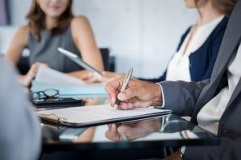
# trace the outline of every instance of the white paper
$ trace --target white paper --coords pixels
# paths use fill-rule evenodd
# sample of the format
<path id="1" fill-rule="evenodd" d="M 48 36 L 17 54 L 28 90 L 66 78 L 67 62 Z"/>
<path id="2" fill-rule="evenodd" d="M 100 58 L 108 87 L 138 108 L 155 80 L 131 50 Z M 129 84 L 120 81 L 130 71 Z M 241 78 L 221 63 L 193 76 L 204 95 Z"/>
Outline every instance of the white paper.
<path id="1" fill-rule="evenodd" d="M 59 109 L 42 111 L 39 111 L 36 113 L 40 116 L 54 115 L 54 117 L 59 117 L 57 118 L 66 119 L 63 121 L 70 123 L 82 124 L 87 123 L 93 123 L 101 121 L 109 120 L 119 118 L 128 118 L 126 117 L 132 118 L 132 117 L 144 115 L 157 113 L 163 114 L 172 112 L 169 110 L 150 108 L 137 108 L 130 110 L 123 110 L 115 109 L 108 104 L 104 105 L 88 106 Z"/>
<path id="2" fill-rule="evenodd" d="M 35 78 L 35 81 L 47 83 L 51 84 L 55 84 L 76 85 L 81 85 L 86 84 L 81 80 L 79 79 L 68 75 L 55 70 L 48 67 L 40 67 L 38 70 L 37 74 Z"/>

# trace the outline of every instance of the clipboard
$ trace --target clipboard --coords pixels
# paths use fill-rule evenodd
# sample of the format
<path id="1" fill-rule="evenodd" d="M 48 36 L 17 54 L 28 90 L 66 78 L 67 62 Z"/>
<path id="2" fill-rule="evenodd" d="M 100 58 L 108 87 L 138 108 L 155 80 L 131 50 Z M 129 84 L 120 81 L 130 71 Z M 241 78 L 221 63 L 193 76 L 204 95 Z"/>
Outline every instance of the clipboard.
<path id="1" fill-rule="evenodd" d="M 81 66 L 87 70 L 91 71 L 98 74 L 98 75 L 102 76 L 101 72 L 95 68 L 84 61 L 79 57 L 75 54 L 67 50 L 60 47 L 59 46 L 58 51 L 69 58 L 73 61 Z"/>
<path id="2" fill-rule="evenodd" d="M 166 115 L 171 113 L 171 110 L 159 109 L 151 107 L 149 108 L 136 108 L 132 110 L 117 110 L 112 107 L 108 104 L 103 105 L 87 106 L 79 107 L 67 108 L 51 110 L 37 111 L 37 115 L 44 121 L 49 123 L 54 124 L 71 127 L 87 127 L 104 124 L 121 122 L 125 121 L 141 119 L 145 118 L 161 116 Z"/>

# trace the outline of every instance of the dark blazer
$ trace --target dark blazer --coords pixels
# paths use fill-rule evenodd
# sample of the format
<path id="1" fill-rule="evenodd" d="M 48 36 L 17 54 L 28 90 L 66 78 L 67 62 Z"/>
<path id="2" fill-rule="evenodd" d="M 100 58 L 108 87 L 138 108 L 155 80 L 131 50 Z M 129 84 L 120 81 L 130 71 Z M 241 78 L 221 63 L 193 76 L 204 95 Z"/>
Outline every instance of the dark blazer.
<path id="1" fill-rule="evenodd" d="M 165 108 L 174 110 L 172 111 L 182 116 L 187 115 L 192 116 L 191 121 L 197 124 L 197 115 L 204 105 L 207 103 L 219 92 L 227 78 L 226 73 L 227 68 L 229 63 L 232 56 L 237 53 L 237 48 L 239 47 L 241 38 L 241 1 L 239 0 L 236 5 L 231 16 L 227 26 L 217 59 L 211 76 L 210 80 L 206 80 L 201 82 L 186 82 L 180 81 L 176 82 L 161 82 L 162 87 L 164 92 L 165 102 Z M 199 160 L 207 159 L 228 160 L 241 159 L 241 128 L 239 123 L 241 122 L 241 79 L 240 79 L 228 103 L 225 111 L 221 117 L 219 124 L 218 134 L 221 138 L 221 143 L 219 146 L 195 147 L 187 147 L 185 154 L 185 157 L 187 160 L 192 159 Z"/>
<path id="2" fill-rule="evenodd" d="M 215 28 L 211 33 L 207 39 L 201 46 L 201 47 L 194 52 L 190 54 L 189 58 L 190 64 L 190 69 L 191 81 L 199 81 L 210 78 L 213 69 L 218 53 L 223 37 L 228 21 L 228 17 L 224 17 L 222 20 Z M 145 80 L 153 82 L 159 82 L 165 80 L 166 80 L 166 76 L 167 68 L 164 73 L 160 77 L 152 79 L 142 79 L 140 80 Z M 179 50 L 189 32 L 190 32 L 191 27 L 189 27 L 182 37 L 178 46 L 177 51 Z"/>

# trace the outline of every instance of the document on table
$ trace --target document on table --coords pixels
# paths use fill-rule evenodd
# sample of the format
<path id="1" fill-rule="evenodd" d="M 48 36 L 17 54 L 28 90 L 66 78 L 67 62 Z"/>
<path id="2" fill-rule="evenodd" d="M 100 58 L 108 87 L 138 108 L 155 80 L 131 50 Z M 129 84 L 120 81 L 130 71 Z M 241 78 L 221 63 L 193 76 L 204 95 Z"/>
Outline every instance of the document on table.
<path id="1" fill-rule="evenodd" d="M 40 67 L 36 76 L 35 80 L 32 81 L 31 90 L 33 92 L 43 91 L 47 89 L 54 89 L 58 90 L 60 94 L 59 96 L 62 98 L 77 98 L 96 97 L 106 97 L 107 94 L 105 90 L 105 85 L 102 83 L 97 83 L 89 84 L 85 83 L 79 79 L 57 71 L 50 68 L 44 67 Z"/>
<path id="2" fill-rule="evenodd" d="M 52 84 L 35 81 L 32 81 L 31 91 L 34 92 L 43 91 L 47 89 L 55 89 L 59 91 L 59 97 L 64 98 L 79 98 L 98 97 L 106 97 L 107 95 L 106 91 L 105 90 L 105 85 L 101 83 L 87 84 L 80 85 L 76 85 Z"/>
<path id="3" fill-rule="evenodd" d="M 158 109 L 152 107 L 146 108 L 137 108 L 130 110 L 123 110 L 115 109 L 108 104 L 104 105 L 88 106 L 78 107 L 59 109 L 40 111 L 35 112 L 42 118 L 42 119 L 53 122 L 58 122 L 58 123 L 66 126 L 81 127 L 107 123 L 124 121 L 125 120 L 133 120 L 137 119 L 163 115 L 171 113 L 171 111 L 170 110 Z"/>
<path id="4" fill-rule="evenodd" d="M 70 76 L 68 75 L 53 69 L 46 67 L 40 67 L 38 70 L 37 75 L 36 73 L 35 81 L 41 82 L 43 83 L 54 84 L 75 85 L 82 85 L 86 83 L 81 80 L 72 76 Z"/>

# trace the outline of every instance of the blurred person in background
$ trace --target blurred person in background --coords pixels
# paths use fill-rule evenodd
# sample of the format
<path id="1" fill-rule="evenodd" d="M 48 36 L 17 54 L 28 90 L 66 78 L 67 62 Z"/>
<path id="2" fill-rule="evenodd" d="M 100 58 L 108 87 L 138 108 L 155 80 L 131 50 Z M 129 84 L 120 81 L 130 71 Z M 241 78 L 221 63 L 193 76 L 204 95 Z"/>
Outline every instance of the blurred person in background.
<path id="1" fill-rule="evenodd" d="M 194 9 L 198 12 L 198 16 L 196 22 L 190 27 L 185 31 L 178 45 L 176 53 L 172 57 L 164 73 L 159 77 L 150 79 L 140 78 L 138 79 L 154 82 L 158 82 L 166 80 L 170 80 L 199 81 L 210 78 L 218 53 L 229 18 L 228 18 L 232 11 L 237 1 L 238 0 L 184 0 L 185 6 L 190 9 Z M 104 77 L 102 79 L 92 74 L 90 74 L 85 77 L 89 82 L 98 81 L 109 81 L 114 78 L 120 76 L 120 74 L 111 72 L 103 72 Z"/>
<path id="2" fill-rule="evenodd" d="M 74 16 L 71 11 L 72 7 L 72 0 L 32 0 L 32 5 L 27 17 L 29 21 L 28 24 L 19 28 L 7 52 L 6 57 L 11 60 L 14 64 L 18 63 L 22 55 L 22 51 L 26 48 L 30 49 L 29 63 L 31 67 L 29 71 L 26 75 L 20 76 L 20 82 L 25 85 L 28 86 L 30 82 L 34 77 L 39 67 L 40 66 L 44 65 L 56 70 L 70 75 L 75 77 L 80 78 L 88 72 L 67 57 L 58 52 L 57 48 L 61 47 L 76 54 L 89 64 L 101 71 L 103 70 L 103 64 L 100 52 L 96 44 L 90 24 L 86 17 L 82 16 Z"/>

